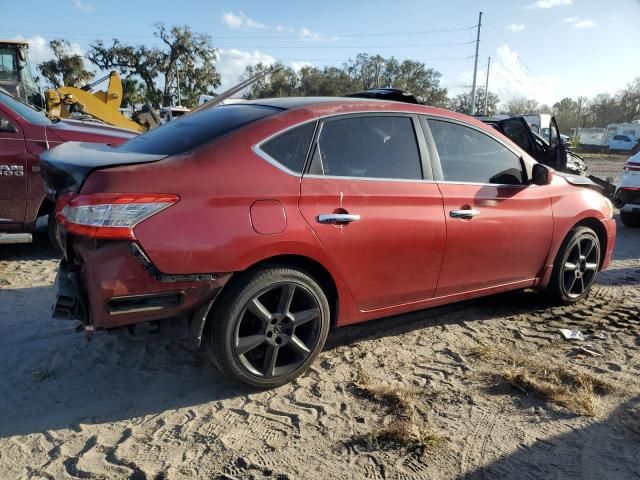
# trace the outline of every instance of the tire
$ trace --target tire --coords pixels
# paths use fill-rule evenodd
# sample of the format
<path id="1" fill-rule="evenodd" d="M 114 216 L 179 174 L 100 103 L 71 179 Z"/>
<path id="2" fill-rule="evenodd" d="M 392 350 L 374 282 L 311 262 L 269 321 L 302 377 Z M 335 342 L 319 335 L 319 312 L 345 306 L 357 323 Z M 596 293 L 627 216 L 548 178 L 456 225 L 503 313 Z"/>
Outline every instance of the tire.
<path id="1" fill-rule="evenodd" d="M 601 261 L 601 247 L 597 234 L 589 227 L 577 227 L 570 231 L 562 245 L 556 257 L 549 285 L 547 289 L 547 294 L 553 302 L 566 305 L 576 303 L 586 296 L 594 282 Z"/>
<path id="2" fill-rule="evenodd" d="M 330 307 L 326 296 L 319 284 L 304 271 L 296 267 L 275 265 L 240 274 L 223 294 L 219 304 L 215 305 L 205 330 L 205 345 L 211 361 L 223 374 L 256 388 L 269 389 L 285 384 L 304 373 L 323 348 L 330 327 Z"/>
<path id="3" fill-rule="evenodd" d="M 620 211 L 620 218 L 622 222 L 626 227 L 633 228 L 640 228 L 640 215 L 628 212 Z"/>
<path id="4" fill-rule="evenodd" d="M 49 242 L 53 250 L 58 254 L 62 253 L 59 243 L 57 239 L 57 223 L 55 219 L 55 215 L 51 212 L 48 216 L 47 225 L 47 231 Z"/>

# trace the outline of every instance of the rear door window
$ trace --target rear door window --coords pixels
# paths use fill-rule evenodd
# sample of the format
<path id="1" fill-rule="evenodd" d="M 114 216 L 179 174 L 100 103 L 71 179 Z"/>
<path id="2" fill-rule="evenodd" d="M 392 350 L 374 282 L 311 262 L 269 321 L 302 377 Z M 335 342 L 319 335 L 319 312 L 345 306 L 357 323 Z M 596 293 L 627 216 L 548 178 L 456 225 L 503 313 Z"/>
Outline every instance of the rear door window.
<path id="1" fill-rule="evenodd" d="M 445 181 L 496 184 L 520 185 L 525 183 L 522 164 L 519 157 L 499 142 L 488 135 L 475 129 L 452 122 L 428 119 L 428 123 L 437 149 Z"/>
<path id="2" fill-rule="evenodd" d="M 286 168 L 296 173 L 302 173 L 304 166 L 314 134 L 317 122 L 313 121 L 290 129 L 269 140 L 261 145 L 260 149 L 272 159 Z"/>
<path id="3" fill-rule="evenodd" d="M 407 116 L 360 116 L 332 119 L 324 122 L 319 136 L 312 163 L 310 173 L 332 176 L 347 177 L 418 180 L 423 178 L 418 144 L 412 118 Z"/>
<path id="4" fill-rule="evenodd" d="M 282 109 L 268 106 L 249 104 L 232 104 L 208 108 L 179 118 L 132 139 L 117 148 L 122 151 L 161 155 L 174 155 L 186 152 L 255 121 L 280 112 Z"/>

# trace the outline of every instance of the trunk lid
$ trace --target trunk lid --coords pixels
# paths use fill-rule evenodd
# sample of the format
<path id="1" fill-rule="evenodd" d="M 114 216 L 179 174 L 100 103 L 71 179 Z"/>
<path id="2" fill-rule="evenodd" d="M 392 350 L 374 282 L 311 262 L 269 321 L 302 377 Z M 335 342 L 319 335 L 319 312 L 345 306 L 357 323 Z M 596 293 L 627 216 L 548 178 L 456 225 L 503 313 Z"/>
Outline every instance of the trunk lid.
<path id="1" fill-rule="evenodd" d="M 47 197 L 53 201 L 62 193 L 78 191 L 91 171 L 99 169 L 124 165 L 154 162 L 167 157 L 163 154 L 152 154 L 124 151 L 104 144 L 77 142 L 67 142 L 41 154 L 40 159 L 41 173 L 44 179 Z"/>

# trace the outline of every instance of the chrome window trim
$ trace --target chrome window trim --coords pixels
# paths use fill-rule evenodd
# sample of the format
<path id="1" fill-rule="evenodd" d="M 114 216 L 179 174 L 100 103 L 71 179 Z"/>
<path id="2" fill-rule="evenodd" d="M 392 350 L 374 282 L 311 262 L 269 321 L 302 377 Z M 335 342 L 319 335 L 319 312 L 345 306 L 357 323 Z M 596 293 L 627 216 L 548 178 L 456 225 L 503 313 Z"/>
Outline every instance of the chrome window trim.
<path id="1" fill-rule="evenodd" d="M 526 184 L 519 185 L 472 182 L 418 179 L 403 179 L 368 177 L 351 177 L 307 174 L 295 172 L 284 166 L 261 149 L 262 145 L 279 135 L 310 122 L 318 122 L 318 126 L 322 125 L 322 121 L 328 118 L 336 117 L 368 114 L 373 115 L 400 114 L 404 116 L 423 116 L 427 121 L 430 117 L 435 120 L 446 121 L 459 124 L 466 127 L 471 128 L 489 137 L 517 156 L 523 156 L 520 152 L 515 151 L 512 146 L 505 144 L 501 139 L 497 138 L 478 126 L 465 121 L 434 113 L 398 110 L 358 110 L 354 111 L 327 114 L 300 122 L 275 132 L 252 146 L 252 151 L 257 155 L 286 174 L 300 178 L 305 177 L 316 178 L 342 179 L 376 181 L 415 182 L 472 185 L 517 188 L 522 188 L 530 186 Z M 317 135 L 316 130 L 308 156 L 312 151 Z M 532 161 L 527 153 L 523 152 L 526 156 L 524 161 Z M 416 142 L 418 133 L 416 130 Z"/>
<path id="2" fill-rule="evenodd" d="M 358 180 L 371 181 L 402 182 L 421 183 L 425 183 L 434 184 L 438 182 L 430 179 L 403 179 L 393 178 L 371 177 L 342 176 L 323 175 L 310 174 L 305 174 L 304 178 L 324 179 L 341 180 Z"/>
<path id="3" fill-rule="evenodd" d="M 316 117 L 290 126 L 276 132 L 270 135 L 252 146 L 252 151 L 272 165 L 287 174 L 293 176 L 300 178 L 304 175 L 302 172 L 299 173 L 292 170 L 282 164 L 261 149 L 262 145 L 268 142 L 274 138 L 291 130 L 312 122 L 318 122 L 320 119 Z M 314 141 L 316 132 L 314 131 L 309 149 L 307 152 L 307 157 L 309 156 L 309 152 L 312 148 Z M 306 157 L 305 159 L 305 163 L 306 165 Z M 303 171 L 305 165 L 303 167 Z"/>
<path id="4" fill-rule="evenodd" d="M 411 111 L 393 110 L 376 111 L 368 110 L 353 111 L 334 113 L 312 118 L 285 128 L 274 133 L 254 144 L 251 149 L 254 153 L 269 163 L 283 172 L 289 175 L 301 178 L 305 174 L 296 172 L 286 167 L 262 150 L 261 146 L 275 137 L 286 132 L 291 129 L 296 128 L 310 122 L 321 122 L 325 119 L 340 116 L 345 116 L 369 114 L 374 115 L 397 114 L 401 114 L 405 116 L 418 115 L 426 115 L 426 113 L 415 112 Z M 312 151 L 317 136 L 315 131 L 310 150 L 307 155 Z M 416 136 L 416 142 L 418 142 L 418 132 L 415 132 Z M 354 178 L 363 178 L 361 177 L 351 177 Z M 339 177 L 343 179 L 348 177 Z M 422 180 L 413 180 L 416 181 L 424 181 Z"/>

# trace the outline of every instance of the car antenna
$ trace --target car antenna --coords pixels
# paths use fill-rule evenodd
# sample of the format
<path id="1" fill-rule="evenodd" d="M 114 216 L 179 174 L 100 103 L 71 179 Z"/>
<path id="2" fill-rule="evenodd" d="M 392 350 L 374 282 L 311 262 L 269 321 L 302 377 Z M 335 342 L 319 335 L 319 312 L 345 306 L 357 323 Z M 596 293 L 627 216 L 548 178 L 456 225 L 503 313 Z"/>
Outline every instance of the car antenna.
<path id="1" fill-rule="evenodd" d="M 260 72 L 249 78 L 242 81 L 198 107 L 189 112 L 192 113 L 218 105 L 245 88 L 253 84 L 268 75 L 270 75 L 282 69 L 282 66 L 275 66 L 268 70 Z"/>

